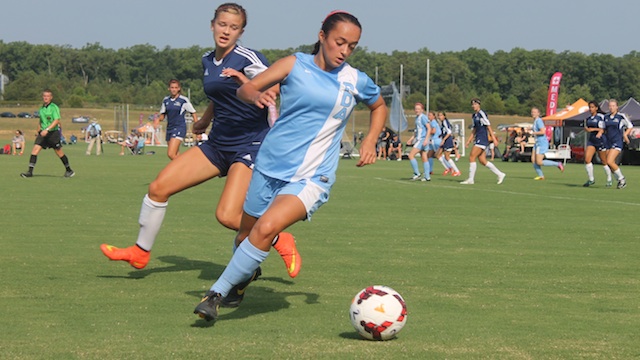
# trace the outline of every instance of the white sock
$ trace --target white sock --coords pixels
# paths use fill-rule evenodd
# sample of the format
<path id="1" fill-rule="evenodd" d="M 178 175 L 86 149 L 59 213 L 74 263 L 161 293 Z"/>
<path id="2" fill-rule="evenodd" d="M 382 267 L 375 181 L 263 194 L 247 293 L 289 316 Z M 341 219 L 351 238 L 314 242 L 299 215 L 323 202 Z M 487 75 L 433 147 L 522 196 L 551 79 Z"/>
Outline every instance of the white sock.
<path id="1" fill-rule="evenodd" d="M 589 181 L 594 181 L 594 177 L 593 164 L 591 163 L 585 165 L 585 168 L 587 172 Z"/>
<path id="2" fill-rule="evenodd" d="M 499 176 L 503 174 L 492 162 L 487 162 L 487 163 L 485 166 L 496 175 L 498 175 Z"/>
<path id="3" fill-rule="evenodd" d="M 158 202 L 151 200 L 147 193 L 143 200 L 139 218 L 139 222 L 140 228 L 138 238 L 136 244 L 145 251 L 150 251 L 162 224 L 168 202 Z"/>
<path id="4" fill-rule="evenodd" d="M 445 162 L 445 158 L 444 155 L 441 155 L 438 159 L 441 163 L 445 169 L 449 169 L 450 167 L 446 161 Z"/>
<path id="5" fill-rule="evenodd" d="M 619 167 L 618 169 L 614 171 L 614 173 L 617 179 L 620 180 L 624 179 L 624 177 Z"/>
<path id="6" fill-rule="evenodd" d="M 459 172 L 459 170 L 456 165 L 454 161 L 450 158 L 448 161 L 449 167 L 453 169 L 455 173 L 456 172 Z"/>
<path id="7" fill-rule="evenodd" d="M 471 162 L 469 165 L 469 175 L 468 179 L 473 181 L 475 176 L 475 171 L 476 173 L 477 166 L 476 162 Z"/>
<path id="8" fill-rule="evenodd" d="M 607 181 L 612 181 L 611 170 L 609 166 L 607 165 L 606 164 L 603 168 L 605 173 L 607 177 Z"/>

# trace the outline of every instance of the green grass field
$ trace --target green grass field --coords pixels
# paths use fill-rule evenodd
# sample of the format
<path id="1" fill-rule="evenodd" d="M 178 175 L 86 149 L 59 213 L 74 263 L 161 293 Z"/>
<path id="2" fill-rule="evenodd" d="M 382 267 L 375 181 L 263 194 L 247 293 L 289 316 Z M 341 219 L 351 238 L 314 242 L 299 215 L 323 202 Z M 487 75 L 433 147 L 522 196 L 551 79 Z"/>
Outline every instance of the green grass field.
<path id="1" fill-rule="evenodd" d="M 355 168 L 355 160 L 342 160 L 330 201 L 314 215 L 313 220 L 292 227 L 305 263 L 298 278 L 290 279 L 275 251 L 263 265 L 263 277 L 250 286 L 242 306 L 236 309 L 222 309 L 220 318 L 213 326 L 192 314 L 193 308 L 222 271 L 230 256 L 233 233 L 218 224 L 213 213 L 224 181 L 216 179 L 173 196 L 149 266 L 137 271 L 124 262 L 109 262 L 98 249 L 103 242 L 125 247 L 135 242 L 139 209 L 148 184 L 168 161 L 163 147 L 153 156 L 118 156 L 119 148 L 107 144 L 104 157 L 84 156 L 85 144 L 64 147 L 77 176 L 63 179 L 64 168 L 51 150 L 41 152 L 33 179 L 21 179 L 18 174 L 27 169 L 28 156 L 0 156 L 1 223 L 0 358 L 5 359 L 371 359 L 627 359 L 640 357 L 640 272 L 639 268 L 640 238 L 637 221 L 640 210 L 640 167 L 622 166 L 629 183 L 627 189 L 604 188 L 603 173 L 596 165 L 596 187 L 582 188 L 586 176 L 582 164 L 568 164 L 564 174 L 553 168 L 544 168 L 547 181 L 532 181 L 535 174 L 530 163 L 495 163 L 509 175 L 500 187 L 488 169 L 478 168 L 475 186 L 458 185 L 468 172 L 466 159 L 460 161 L 463 178 L 443 177 L 438 162 L 431 183 L 411 182 L 409 162 L 384 161 L 364 168 Z M 396 340 L 381 342 L 361 341 L 351 326 L 347 313 L 352 298 L 361 288 L 376 284 L 391 286 L 404 296 L 409 311 L 407 324 Z"/>

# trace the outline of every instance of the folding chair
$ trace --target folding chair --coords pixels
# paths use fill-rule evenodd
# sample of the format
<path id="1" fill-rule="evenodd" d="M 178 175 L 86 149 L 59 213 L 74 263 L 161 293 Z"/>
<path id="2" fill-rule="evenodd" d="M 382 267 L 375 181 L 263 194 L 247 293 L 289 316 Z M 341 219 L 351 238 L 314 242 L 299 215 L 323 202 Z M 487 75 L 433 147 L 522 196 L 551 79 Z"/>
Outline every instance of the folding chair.
<path id="1" fill-rule="evenodd" d="M 145 139 L 143 138 L 141 139 L 139 139 L 136 143 L 133 151 L 133 154 L 138 155 L 142 155 L 144 154 L 145 144 Z"/>

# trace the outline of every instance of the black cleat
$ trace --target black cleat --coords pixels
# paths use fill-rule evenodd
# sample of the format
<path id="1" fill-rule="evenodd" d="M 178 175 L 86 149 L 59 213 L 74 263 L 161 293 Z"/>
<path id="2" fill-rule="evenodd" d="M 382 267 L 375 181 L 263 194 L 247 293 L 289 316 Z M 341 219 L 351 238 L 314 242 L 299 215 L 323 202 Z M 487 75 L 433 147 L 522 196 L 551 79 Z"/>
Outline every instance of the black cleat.
<path id="1" fill-rule="evenodd" d="M 622 189 L 626 187 L 626 179 L 623 178 L 618 181 L 617 186 L 618 189 Z"/>
<path id="2" fill-rule="evenodd" d="M 259 266 L 250 278 L 243 282 L 237 285 L 232 288 L 227 296 L 222 299 L 220 304 L 222 307 L 226 307 L 231 308 L 239 306 L 243 299 L 244 295 L 246 289 L 252 281 L 256 280 L 262 274 Z"/>
<path id="3" fill-rule="evenodd" d="M 588 180 L 588 181 L 583 184 L 583 187 L 587 187 L 591 186 L 595 184 L 595 181 Z"/>
<path id="4" fill-rule="evenodd" d="M 193 314 L 196 314 L 207 321 L 214 321 L 217 319 L 219 306 L 222 300 L 222 296 L 218 293 L 211 291 L 209 291 L 202 299 L 200 303 L 196 307 Z"/>
<path id="5" fill-rule="evenodd" d="M 76 173 L 72 170 L 68 171 L 66 171 L 64 175 L 64 177 L 69 178 L 74 176 L 75 174 Z"/>
<path id="6" fill-rule="evenodd" d="M 30 172 L 25 172 L 27 173 L 21 173 L 20 176 L 24 178 L 28 178 L 33 176 L 34 175 Z"/>

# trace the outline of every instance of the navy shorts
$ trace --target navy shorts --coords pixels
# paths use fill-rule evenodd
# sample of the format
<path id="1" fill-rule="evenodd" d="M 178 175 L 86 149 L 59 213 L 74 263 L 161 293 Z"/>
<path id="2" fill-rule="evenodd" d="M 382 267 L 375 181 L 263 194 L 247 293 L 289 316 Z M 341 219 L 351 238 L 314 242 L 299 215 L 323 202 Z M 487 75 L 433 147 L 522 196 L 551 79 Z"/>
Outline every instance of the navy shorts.
<path id="1" fill-rule="evenodd" d="M 176 127 L 175 128 L 167 129 L 166 136 L 166 141 L 169 142 L 173 137 L 182 141 L 185 138 L 186 134 L 186 125 L 182 126 Z"/>
<path id="2" fill-rule="evenodd" d="M 242 163 L 251 169 L 253 169 L 255 160 L 259 147 L 254 145 L 253 146 L 249 146 L 239 151 L 225 151 L 218 149 L 215 145 L 208 141 L 204 141 L 199 147 L 212 164 L 220 170 L 220 177 L 226 176 L 231 166 L 235 163 Z"/>

